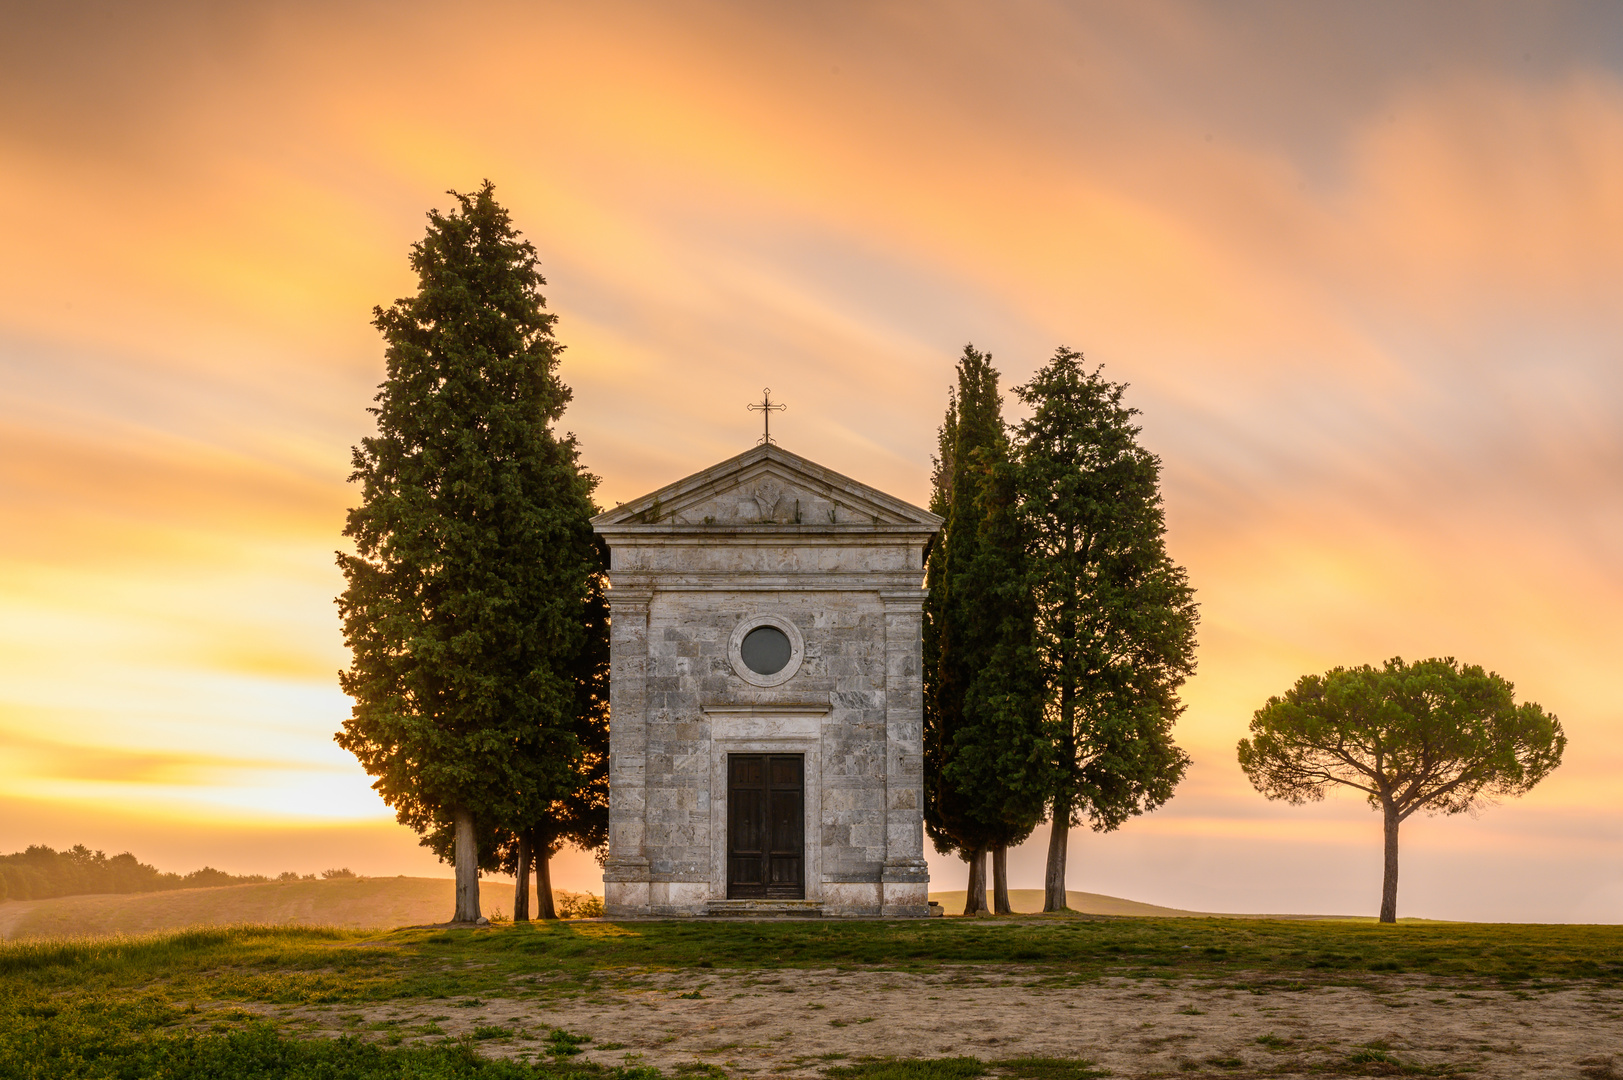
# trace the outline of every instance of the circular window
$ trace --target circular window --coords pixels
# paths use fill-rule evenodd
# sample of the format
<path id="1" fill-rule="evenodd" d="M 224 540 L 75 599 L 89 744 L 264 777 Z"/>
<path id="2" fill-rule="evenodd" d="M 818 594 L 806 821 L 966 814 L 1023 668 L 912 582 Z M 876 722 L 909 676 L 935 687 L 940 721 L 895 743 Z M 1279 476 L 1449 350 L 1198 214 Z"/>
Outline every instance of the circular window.
<path id="1" fill-rule="evenodd" d="M 764 625 L 750 630 L 741 641 L 740 652 L 744 665 L 760 676 L 775 675 L 788 665 L 792 654 L 792 644 L 786 634 L 776 626 Z"/>
<path id="2" fill-rule="evenodd" d="M 770 688 L 784 684 L 796 675 L 805 656 L 805 643 L 799 628 L 790 620 L 775 614 L 760 613 L 744 618 L 735 628 L 728 643 L 728 656 L 734 672 L 747 683 L 762 688 Z"/>

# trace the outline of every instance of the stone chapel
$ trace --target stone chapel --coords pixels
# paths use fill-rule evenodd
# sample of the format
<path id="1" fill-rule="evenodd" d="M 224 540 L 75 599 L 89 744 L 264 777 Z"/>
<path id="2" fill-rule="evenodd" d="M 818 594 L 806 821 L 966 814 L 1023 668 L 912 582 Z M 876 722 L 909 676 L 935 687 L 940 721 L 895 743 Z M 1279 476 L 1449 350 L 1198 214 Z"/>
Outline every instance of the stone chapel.
<path id="1" fill-rule="evenodd" d="M 601 514 L 592 523 L 610 549 L 611 669 L 610 833 L 604 881 L 607 915 L 714 915 L 754 911 L 838 915 L 926 916 L 928 877 L 923 845 L 921 634 L 924 554 L 941 518 L 768 443 Z"/>

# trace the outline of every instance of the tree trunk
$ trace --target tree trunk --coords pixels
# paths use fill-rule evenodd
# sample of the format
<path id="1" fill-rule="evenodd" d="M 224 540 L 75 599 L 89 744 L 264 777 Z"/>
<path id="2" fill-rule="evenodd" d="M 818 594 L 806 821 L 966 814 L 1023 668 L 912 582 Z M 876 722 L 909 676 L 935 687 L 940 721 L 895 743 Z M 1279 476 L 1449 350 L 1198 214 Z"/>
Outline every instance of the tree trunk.
<path id="1" fill-rule="evenodd" d="M 455 878 L 455 910 L 453 922 L 472 923 L 480 919 L 478 867 L 478 854 L 474 819 L 471 811 L 461 808 L 453 810 Z"/>
<path id="2" fill-rule="evenodd" d="M 1398 841 L 1400 820 L 1396 808 L 1390 804 L 1383 807 L 1384 841 L 1384 876 L 1379 921 L 1383 923 L 1395 923 L 1398 876 Z"/>
<path id="3" fill-rule="evenodd" d="M 534 852 L 536 875 L 538 918 L 545 920 L 557 920 L 557 916 L 550 876 L 550 867 L 551 847 L 546 844 L 536 844 Z"/>
<path id="4" fill-rule="evenodd" d="M 969 869 L 964 916 L 987 913 L 986 893 L 987 889 L 986 878 L 986 847 L 980 847 L 975 849 L 969 860 Z"/>
<path id="5" fill-rule="evenodd" d="M 1052 805 L 1050 840 L 1045 871 L 1043 912 L 1068 911 L 1067 881 L 1068 835 L 1073 803 L 1073 771 L 1076 767 L 1075 698 L 1074 675 L 1069 670 L 1069 651 L 1062 646 L 1059 655 L 1061 732 L 1057 747 L 1059 773 Z M 1061 616 L 1061 625 L 1071 637 L 1075 637 L 1074 620 L 1070 614 L 1075 604 L 1074 593 L 1067 596 Z M 1066 544 L 1067 555 L 1074 550 L 1074 538 L 1068 530 Z"/>
<path id="6" fill-rule="evenodd" d="M 1051 832 L 1045 874 L 1044 899 L 1044 913 L 1068 910 L 1066 883 L 1070 810 L 1069 792 L 1061 790 L 1053 799 Z"/>
<path id="7" fill-rule="evenodd" d="M 993 912 L 998 915 L 1011 915 L 1012 911 L 1009 900 L 1006 867 L 1006 844 L 1000 843 L 992 848 L 993 882 Z"/>
<path id="8" fill-rule="evenodd" d="M 532 857 L 530 845 L 530 835 L 526 830 L 518 833 L 516 859 L 517 863 L 513 918 L 514 922 L 530 922 L 530 874 Z"/>

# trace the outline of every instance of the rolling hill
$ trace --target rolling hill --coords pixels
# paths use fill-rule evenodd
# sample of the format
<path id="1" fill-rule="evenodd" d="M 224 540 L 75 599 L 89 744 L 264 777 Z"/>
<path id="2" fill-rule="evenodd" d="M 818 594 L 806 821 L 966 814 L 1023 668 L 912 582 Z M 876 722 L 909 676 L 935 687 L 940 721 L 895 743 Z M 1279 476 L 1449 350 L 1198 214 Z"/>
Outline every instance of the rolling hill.
<path id="1" fill-rule="evenodd" d="M 1099 894 L 1068 889 L 1067 904 L 1073 911 L 1093 915 L 1171 918 L 1334 919 L 1359 918 L 1352 916 L 1295 914 L 1259 914 L 1206 912 L 1171 908 Z M 1010 889 L 1010 907 L 1017 913 L 1040 913 L 1043 905 L 1043 891 L 1039 889 L 1025 890 Z M 946 914 L 953 915 L 962 913 L 967 892 L 958 890 L 929 893 L 929 899 L 942 904 Z"/>
<path id="2" fill-rule="evenodd" d="M 79 895 L 45 900 L 0 902 L 0 941 L 30 938 L 142 933 L 191 926 L 253 923 L 338 926 L 361 929 L 384 928 L 444 922 L 454 909 L 454 882 L 450 879 L 396 877 L 277 882 L 149 893 Z M 512 913 L 512 884 L 486 880 L 480 884 L 482 910 L 487 916 Z"/>
<path id="3" fill-rule="evenodd" d="M 1168 917 L 1210 917 L 1211 913 L 1174 909 L 1095 893 L 1067 890 L 1067 904 L 1072 910 L 1086 914 L 1125 916 Z M 1038 913 L 1042 911 L 1044 894 L 1042 889 L 1010 889 L 1010 907 L 1017 913 Z M 955 915 L 963 912 L 966 896 L 965 890 L 930 892 L 930 900 L 940 903 L 948 915 Z"/>

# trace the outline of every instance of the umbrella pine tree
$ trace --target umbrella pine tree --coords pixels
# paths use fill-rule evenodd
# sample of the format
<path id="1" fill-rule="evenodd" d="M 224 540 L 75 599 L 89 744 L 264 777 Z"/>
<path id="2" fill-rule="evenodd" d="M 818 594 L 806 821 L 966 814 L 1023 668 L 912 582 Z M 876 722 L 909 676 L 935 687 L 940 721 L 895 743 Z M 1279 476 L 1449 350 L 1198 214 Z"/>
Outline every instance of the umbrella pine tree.
<path id="1" fill-rule="evenodd" d="M 1296 805 L 1322 799 L 1329 788 L 1342 785 L 1358 791 L 1383 815 L 1384 871 L 1379 921 L 1396 922 L 1399 827 L 1415 811 L 1447 815 L 1471 812 L 1498 797 L 1523 795 L 1559 766 L 1567 741 L 1558 719 L 1530 701 L 1516 704 L 1513 684 L 1497 674 L 1445 657 L 1408 664 L 1394 657 L 1379 670 L 1367 665 L 1303 677 L 1282 696 L 1271 697 L 1253 716 L 1249 737 L 1238 744 L 1239 765 L 1260 793 Z"/>

